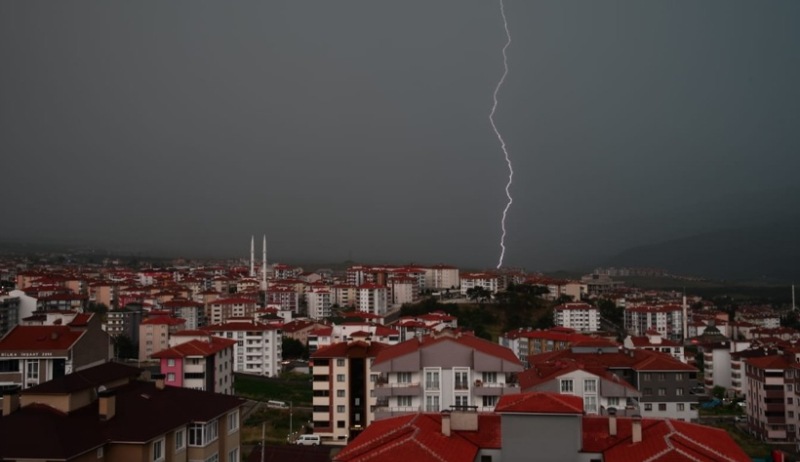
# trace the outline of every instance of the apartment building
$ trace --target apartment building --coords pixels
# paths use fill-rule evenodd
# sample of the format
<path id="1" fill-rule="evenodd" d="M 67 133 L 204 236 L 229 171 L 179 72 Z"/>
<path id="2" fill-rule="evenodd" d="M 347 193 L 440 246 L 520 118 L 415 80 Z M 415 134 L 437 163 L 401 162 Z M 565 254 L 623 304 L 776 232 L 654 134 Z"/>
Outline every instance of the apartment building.
<path id="1" fill-rule="evenodd" d="M 697 381 L 699 371 L 694 367 L 681 362 L 669 355 L 656 351 L 620 349 L 615 343 L 596 341 L 576 342 L 569 349 L 529 356 L 528 361 L 531 369 L 552 369 L 567 364 L 577 364 L 588 370 L 596 370 L 601 369 L 616 376 L 621 381 L 626 382 L 639 391 L 641 396 L 639 401 L 641 413 L 644 417 L 667 418 L 689 421 L 698 418 L 697 397 L 691 393 Z M 574 394 L 568 390 L 559 389 L 558 392 L 565 394 Z"/>
<path id="2" fill-rule="evenodd" d="M 162 308 L 170 312 L 173 317 L 184 319 L 185 323 L 184 328 L 188 330 L 194 330 L 206 325 L 207 321 L 205 311 L 203 304 L 192 300 L 179 298 L 180 299 L 173 299 L 162 304 Z"/>
<path id="3" fill-rule="evenodd" d="M 357 286 L 356 310 L 382 316 L 386 314 L 388 307 L 387 286 L 371 283 L 367 283 Z"/>
<path id="4" fill-rule="evenodd" d="M 326 441 L 336 443 L 345 443 L 355 437 L 375 420 L 375 408 L 377 401 L 374 392 L 377 381 L 377 374 L 371 369 L 376 356 L 387 346 L 381 343 L 369 341 L 365 336 L 344 342 L 340 342 L 320 348 L 311 355 L 313 382 L 313 414 L 314 432 Z"/>
<path id="5" fill-rule="evenodd" d="M 111 338 L 101 328 L 99 317 L 91 313 L 76 315 L 69 324 L 28 326 L 20 325 L 16 326 L 0 340 L 0 385 L 16 385 L 27 388 L 109 361 L 112 356 Z"/>
<path id="6" fill-rule="evenodd" d="M 434 265 L 423 269 L 425 273 L 424 278 L 424 288 L 431 290 L 457 290 L 460 285 L 459 269 L 455 267 L 447 265 Z"/>
<path id="7" fill-rule="evenodd" d="M 437 412 L 455 407 L 492 411 L 500 396 L 520 391 L 516 382 L 516 374 L 524 369 L 512 350 L 466 333 L 444 330 L 429 336 L 411 339 L 381 351 L 375 359 L 372 370 L 380 374 L 375 392 L 378 399 L 376 414 L 377 419 L 413 412 Z"/>
<path id="8" fill-rule="evenodd" d="M 357 286 L 348 284 L 336 284 L 331 287 L 332 299 L 332 303 L 341 307 L 355 307 L 358 296 Z"/>
<path id="9" fill-rule="evenodd" d="M 0 420 L 0 460 L 59 460 L 73 462 L 98 461 L 164 461 L 177 462 L 200 461 L 239 461 L 241 457 L 240 436 L 242 400 L 236 397 L 183 388 L 164 386 L 163 381 L 149 382 L 138 380 L 140 369 L 114 363 L 107 363 L 78 373 L 67 375 L 21 392 L 6 390 L 3 397 L 3 416 Z"/>
<path id="10" fill-rule="evenodd" d="M 219 324 L 224 322 L 230 318 L 254 318 L 256 307 L 256 303 L 254 299 L 239 297 L 216 299 L 210 303 L 210 313 L 208 313 L 208 320 L 209 324 Z"/>
<path id="11" fill-rule="evenodd" d="M 135 305 L 131 304 L 116 310 L 111 310 L 106 313 L 106 332 L 113 338 L 121 336 L 125 336 L 131 339 L 132 343 L 139 343 L 139 334 L 143 313 L 141 305 Z"/>
<path id="12" fill-rule="evenodd" d="M 166 385 L 214 392 L 224 394 L 233 394 L 234 348 L 236 341 L 198 333 L 192 336 L 174 336 L 172 340 L 178 343 L 167 349 L 155 353 L 150 356 L 154 359 L 159 360 L 161 374 L 163 374 Z"/>
<path id="13" fill-rule="evenodd" d="M 758 356 L 744 359 L 747 384 L 746 395 L 748 427 L 751 433 L 764 441 L 775 442 L 799 442 L 798 433 L 800 426 L 800 402 L 800 395 L 797 388 L 800 384 L 800 367 L 798 367 L 797 354 L 793 352 L 787 352 L 783 354 L 768 356 Z"/>
<path id="14" fill-rule="evenodd" d="M 676 340 L 683 338 L 683 309 L 681 305 L 675 304 L 664 304 L 660 305 L 639 305 L 626 307 L 624 311 L 624 318 L 625 328 L 630 335 L 637 336 L 645 336 L 646 332 L 652 329 L 656 331 L 665 338 Z"/>
<path id="15" fill-rule="evenodd" d="M 554 323 L 556 326 L 574 329 L 579 332 L 596 332 L 600 330 L 600 315 L 599 308 L 588 303 L 574 302 L 572 303 L 566 303 L 559 305 L 554 308 Z"/>
<path id="16" fill-rule="evenodd" d="M 586 335 L 577 333 L 574 329 L 559 327 L 548 329 L 535 329 L 528 327 L 510 331 L 499 337 L 498 342 L 501 345 L 511 349 L 523 364 L 527 366 L 529 356 L 559 350 L 568 349 L 574 343 L 593 340 L 594 338 Z"/>
<path id="17" fill-rule="evenodd" d="M 623 341 L 623 346 L 628 349 L 641 349 L 661 352 L 669 355 L 682 362 L 686 363 L 685 350 L 681 343 L 669 339 L 665 339 L 658 331 L 651 329 L 647 331 L 645 336 L 627 336 Z"/>
<path id="18" fill-rule="evenodd" d="M 315 320 L 320 320 L 328 318 L 332 315 L 333 297 L 331 291 L 326 287 L 314 287 L 305 294 L 308 314 L 308 317 Z"/>
<path id="19" fill-rule="evenodd" d="M 183 329 L 185 324 L 185 320 L 168 316 L 156 316 L 142 320 L 139 327 L 139 361 L 147 361 L 153 353 L 167 349 L 169 346 L 169 339 L 171 335 Z"/>
<path id="20" fill-rule="evenodd" d="M 347 342 L 357 337 L 367 337 L 371 340 L 377 342 L 390 345 L 396 344 L 400 342 L 400 334 L 398 330 L 385 326 L 366 321 L 364 322 L 347 322 L 340 324 L 334 324 L 324 327 L 320 327 L 309 332 L 308 339 L 308 347 L 310 352 L 314 352 L 323 347 L 341 342 Z"/>
<path id="21" fill-rule="evenodd" d="M 261 323 L 253 320 L 241 319 L 230 319 L 226 322 L 205 327 L 203 331 L 208 332 L 214 335 L 235 341 L 233 355 L 233 370 L 237 372 L 274 377 L 280 374 L 282 357 L 282 341 L 283 333 L 280 325 L 275 324 Z"/>
<path id="22" fill-rule="evenodd" d="M 487 290 L 492 294 L 496 293 L 499 289 L 499 279 L 496 274 L 484 273 L 466 273 L 461 275 L 460 276 L 460 291 L 462 296 L 466 296 L 469 290 L 476 287 L 480 287 Z"/>
<path id="23" fill-rule="evenodd" d="M 15 297 L 4 297 L 0 294 L 0 337 L 1 337 L 14 328 L 18 323 L 20 318 L 19 315 L 19 298 Z"/>
<path id="24" fill-rule="evenodd" d="M 589 415 L 608 415 L 611 408 L 619 416 L 641 415 L 642 411 L 639 405 L 641 392 L 627 382 L 610 372 L 604 366 L 588 365 L 567 359 L 554 362 L 541 362 L 519 374 L 520 388 L 522 392 L 550 392 L 582 398 L 584 414 Z"/>

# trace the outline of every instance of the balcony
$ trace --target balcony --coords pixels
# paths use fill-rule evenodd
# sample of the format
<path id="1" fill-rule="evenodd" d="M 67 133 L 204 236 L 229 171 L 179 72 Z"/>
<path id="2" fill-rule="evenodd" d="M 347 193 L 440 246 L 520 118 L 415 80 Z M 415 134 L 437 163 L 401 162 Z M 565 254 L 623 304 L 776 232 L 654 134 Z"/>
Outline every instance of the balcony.
<path id="1" fill-rule="evenodd" d="M 377 420 L 404 415 L 422 412 L 423 410 L 421 406 L 395 407 L 390 407 L 376 407 L 374 411 L 375 413 L 375 419 Z"/>
<path id="2" fill-rule="evenodd" d="M 404 396 L 418 396 L 422 394 L 422 389 L 419 383 L 412 382 L 408 383 L 393 382 L 391 383 L 376 384 L 375 393 L 375 397 Z"/>
<path id="3" fill-rule="evenodd" d="M 507 394 L 512 394 L 520 392 L 518 384 L 512 383 L 482 383 L 477 380 L 473 389 L 473 395 L 478 396 L 499 396 Z"/>

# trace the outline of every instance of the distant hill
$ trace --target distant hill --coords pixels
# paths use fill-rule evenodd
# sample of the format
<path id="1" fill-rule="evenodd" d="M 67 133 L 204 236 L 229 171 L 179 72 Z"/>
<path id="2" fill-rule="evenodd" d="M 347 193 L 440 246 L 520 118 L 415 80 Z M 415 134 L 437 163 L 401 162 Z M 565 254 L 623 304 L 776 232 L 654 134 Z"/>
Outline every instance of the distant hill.
<path id="1" fill-rule="evenodd" d="M 800 281 L 800 216 L 794 216 L 781 222 L 726 229 L 693 235 L 649 245 L 639 246 L 626 250 L 607 260 L 604 264 L 611 266 L 629 266 L 660 267 L 674 273 L 729 280 L 765 280 L 789 282 Z"/>

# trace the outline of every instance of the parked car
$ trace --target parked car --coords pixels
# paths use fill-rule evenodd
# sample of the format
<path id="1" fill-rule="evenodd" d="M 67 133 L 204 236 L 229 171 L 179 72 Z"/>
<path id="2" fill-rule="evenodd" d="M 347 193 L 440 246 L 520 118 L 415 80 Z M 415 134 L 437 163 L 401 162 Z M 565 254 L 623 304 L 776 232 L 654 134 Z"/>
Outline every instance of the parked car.
<path id="1" fill-rule="evenodd" d="M 295 442 L 296 445 L 304 445 L 308 446 L 313 445 L 320 445 L 321 441 L 320 436 L 315 434 L 304 434 L 299 437 Z"/>

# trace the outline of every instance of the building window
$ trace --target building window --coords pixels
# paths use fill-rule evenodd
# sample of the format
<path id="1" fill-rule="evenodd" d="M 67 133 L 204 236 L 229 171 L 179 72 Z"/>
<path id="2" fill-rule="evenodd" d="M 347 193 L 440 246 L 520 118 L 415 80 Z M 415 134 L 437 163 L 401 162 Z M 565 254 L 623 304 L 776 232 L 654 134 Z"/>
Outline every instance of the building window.
<path id="1" fill-rule="evenodd" d="M 652 395 L 652 388 L 644 388 L 643 391 L 643 395 L 648 396 Z"/>
<path id="2" fill-rule="evenodd" d="M 167 376 L 167 382 L 174 382 L 175 380 L 175 374 L 173 373 L 168 373 Z"/>
<path id="3" fill-rule="evenodd" d="M 678 388 L 674 391 L 676 391 L 676 396 L 683 396 L 684 394 L 684 389 L 682 388 Z"/>
<path id="4" fill-rule="evenodd" d="M 337 421 L 337 428 L 345 428 L 345 422 L 344 420 L 341 420 Z"/>
<path id="5" fill-rule="evenodd" d="M 205 424 L 201 423 L 194 423 L 189 426 L 189 440 L 188 442 L 190 447 L 203 447 L 214 441 L 218 438 L 218 420 L 214 420 Z"/>
<path id="6" fill-rule="evenodd" d="M 239 413 L 238 409 L 228 414 L 228 432 L 231 433 L 239 428 Z"/>
<path id="7" fill-rule="evenodd" d="M 96 457 L 99 459 L 103 458 L 104 454 L 104 449 L 103 447 L 99 447 L 96 452 Z"/>
<path id="8" fill-rule="evenodd" d="M 659 403 L 658 406 L 659 411 L 666 411 L 667 409 L 667 404 L 665 403 Z"/>
<path id="9" fill-rule="evenodd" d="M 39 380 L 39 360 L 28 360 L 26 370 L 26 378 L 29 380 Z"/>
<path id="10" fill-rule="evenodd" d="M 402 395 L 397 397 L 398 408 L 399 407 L 411 407 L 412 405 L 412 396 L 411 396 Z"/>
<path id="11" fill-rule="evenodd" d="M 165 440 L 162 437 L 161 439 L 154 441 L 152 447 L 152 458 L 153 462 L 157 462 L 165 460 L 164 445 Z"/>
<path id="12" fill-rule="evenodd" d="M 584 409 L 586 413 L 591 414 L 597 414 L 597 396 L 584 396 Z"/>
<path id="13" fill-rule="evenodd" d="M 186 447 L 185 432 L 184 428 L 176 431 L 175 432 L 174 438 L 175 442 L 175 452 L 182 450 Z"/>
<path id="14" fill-rule="evenodd" d="M 652 403 L 645 403 L 644 406 L 644 410 L 647 411 L 652 411 L 653 407 L 652 408 Z"/>
<path id="15" fill-rule="evenodd" d="M 469 388 L 468 381 L 467 376 L 468 378 L 468 371 L 464 370 L 454 370 L 454 388 L 457 390 L 466 390 Z"/>
<path id="16" fill-rule="evenodd" d="M 593 379 L 585 379 L 584 382 L 584 392 L 587 393 L 596 393 L 597 391 L 597 380 Z"/>
<path id="17" fill-rule="evenodd" d="M 174 367 L 175 365 L 175 359 L 171 358 L 167 359 L 167 365 L 170 367 Z"/>
<path id="18" fill-rule="evenodd" d="M 495 407 L 497 403 L 498 399 L 498 396 L 483 396 L 482 399 L 482 403 L 483 407 Z"/>
<path id="19" fill-rule="evenodd" d="M 675 376 L 675 380 L 678 381 L 682 381 L 684 378 L 682 373 L 676 373 Z"/>
<path id="20" fill-rule="evenodd" d="M 398 373 L 397 374 L 397 382 L 406 384 L 411 383 L 411 373 L 409 372 L 400 372 Z"/>
<path id="21" fill-rule="evenodd" d="M 685 404 L 683 403 L 677 403 L 677 411 L 684 411 L 685 409 Z"/>
<path id="22" fill-rule="evenodd" d="M 345 411 L 345 406 L 343 405 L 337 405 L 337 413 L 344 413 Z"/>
<path id="23" fill-rule="evenodd" d="M 658 373 L 657 375 L 657 379 L 660 381 L 665 381 L 666 379 L 666 374 L 664 373 Z"/>
<path id="24" fill-rule="evenodd" d="M 791 384 L 786 384 L 786 390 L 789 391 L 793 391 L 793 385 Z"/>
<path id="25" fill-rule="evenodd" d="M 426 395 L 426 412 L 439 412 L 440 408 L 439 403 L 439 395 Z"/>
<path id="26" fill-rule="evenodd" d="M 482 382 L 485 383 L 497 383 L 497 373 L 495 372 L 483 372 L 482 375 Z"/>
<path id="27" fill-rule="evenodd" d="M 238 447 L 233 449 L 228 453 L 228 462 L 240 462 L 239 452 L 239 448 Z"/>
<path id="28" fill-rule="evenodd" d="M 219 462 L 219 460 L 218 453 L 216 453 L 205 459 L 205 462 Z"/>
<path id="29" fill-rule="evenodd" d="M 560 389 L 561 393 L 572 393 L 573 391 L 573 381 L 570 379 L 565 379 L 560 381 Z"/>
<path id="30" fill-rule="evenodd" d="M 342 398 L 346 397 L 346 393 L 344 389 L 340 389 L 336 391 L 336 393 L 337 397 Z"/>
<path id="31" fill-rule="evenodd" d="M 619 406 L 619 397 L 609 397 L 608 400 L 608 406 L 615 406 L 613 407 Z"/>
<path id="32" fill-rule="evenodd" d="M 337 368 L 338 367 L 344 367 L 345 363 L 345 359 L 341 358 L 337 358 L 336 361 Z"/>
<path id="33" fill-rule="evenodd" d="M 337 374 L 337 382 L 345 382 L 345 375 L 343 374 Z"/>
<path id="34" fill-rule="evenodd" d="M 666 396 L 666 388 L 661 387 L 659 388 L 658 389 L 658 396 Z"/>
<path id="35" fill-rule="evenodd" d="M 468 396 L 464 395 L 456 395 L 455 398 L 455 406 L 459 408 L 463 408 L 469 405 L 468 398 Z"/>
<path id="36" fill-rule="evenodd" d="M 643 373 L 642 376 L 642 381 L 650 381 L 651 379 L 651 374 L 649 373 Z"/>
<path id="37" fill-rule="evenodd" d="M 425 370 L 425 385 L 426 389 L 431 389 L 438 390 L 440 385 L 439 384 L 439 370 Z"/>

